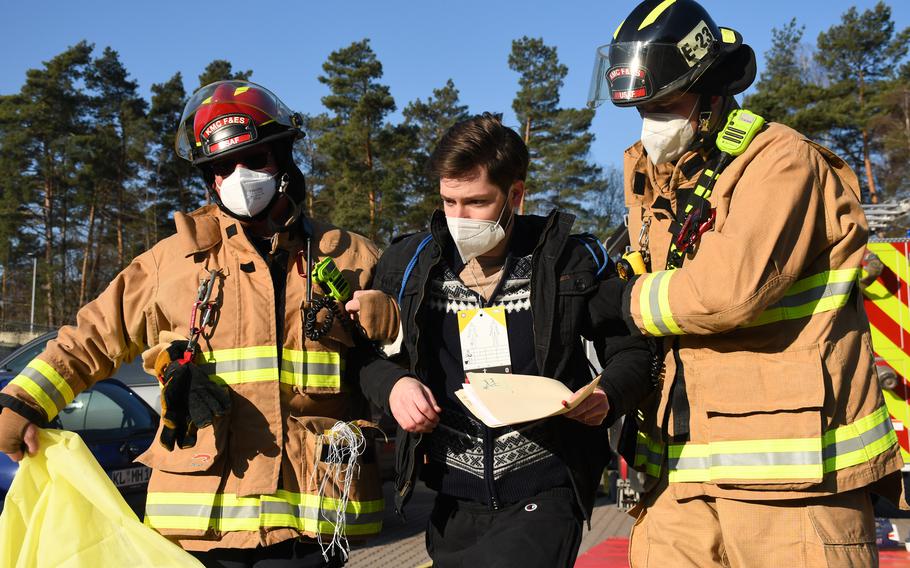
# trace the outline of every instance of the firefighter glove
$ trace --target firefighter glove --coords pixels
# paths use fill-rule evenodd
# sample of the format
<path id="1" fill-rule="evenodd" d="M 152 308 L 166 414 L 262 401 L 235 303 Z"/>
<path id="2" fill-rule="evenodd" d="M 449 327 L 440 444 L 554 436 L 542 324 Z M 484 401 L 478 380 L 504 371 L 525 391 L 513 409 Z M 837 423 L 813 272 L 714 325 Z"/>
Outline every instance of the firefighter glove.
<path id="1" fill-rule="evenodd" d="M 226 415 L 230 409 L 230 396 L 226 388 L 210 380 L 207 374 L 196 363 L 184 360 L 188 341 L 174 341 L 164 350 L 160 352 L 156 360 L 155 367 L 162 384 L 162 415 L 163 425 L 159 439 L 160 443 L 169 450 L 173 450 L 175 444 L 181 448 L 187 448 L 195 445 L 197 429 L 211 425 L 216 417 Z"/>

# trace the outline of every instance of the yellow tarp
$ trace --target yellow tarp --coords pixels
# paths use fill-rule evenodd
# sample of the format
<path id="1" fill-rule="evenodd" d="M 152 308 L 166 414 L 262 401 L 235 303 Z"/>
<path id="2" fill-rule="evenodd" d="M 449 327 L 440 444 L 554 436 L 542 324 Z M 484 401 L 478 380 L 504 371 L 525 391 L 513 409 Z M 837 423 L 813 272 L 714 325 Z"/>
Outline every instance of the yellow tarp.
<path id="1" fill-rule="evenodd" d="M 0 566 L 7 568 L 98 568 L 110 566 L 127 567 L 203 567 L 193 557 L 139 521 L 79 436 L 71 432 L 43 429 L 39 434 L 39 453 L 22 461 L 8 494 L 0 521 Z"/>

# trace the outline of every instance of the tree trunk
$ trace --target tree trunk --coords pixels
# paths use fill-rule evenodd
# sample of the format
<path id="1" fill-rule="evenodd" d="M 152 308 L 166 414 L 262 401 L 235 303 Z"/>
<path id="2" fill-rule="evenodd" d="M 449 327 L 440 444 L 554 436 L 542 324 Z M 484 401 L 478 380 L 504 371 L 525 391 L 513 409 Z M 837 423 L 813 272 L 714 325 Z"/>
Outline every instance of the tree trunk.
<path id="1" fill-rule="evenodd" d="M 531 124 L 531 120 L 530 115 L 526 118 L 524 141 L 526 146 L 529 146 L 530 140 Z M 519 214 L 525 214 L 525 202 L 528 190 L 527 182 L 525 185 L 525 190 L 522 195 L 519 207 Z"/>
<path id="2" fill-rule="evenodd" d="M 43 205 L 44 221 L 44 232 L 45 244 L 44 257 L 46 269 L 45 275 L 46 295 L 46 325 L 51 326 L 56 326 L 56 320 L 54 306 L 54 287 L 53 240 L 52 219 L 54 190 L 52 181 L 47 176 L 44 181 L 44 201 Z"/>
<path id="3" fill-rule="evenodd" d="M 369 203 L 370 235 L 370 240 L 376 240 L 376 191 L 371 179 L 368 191 Z M 369 131 L 369 119 L 367 119 L 367 128 L 365 145 L 366 155 L 366 164 L 368 171 L 372 172 L 373 168 L 373 160 L 371 144 L 371 139 Z"/>
<path id="4" fill-rule="evenodd" d="M 870 203 L 875 204 L 879 202 L 873 174 L 870 156 L 868 131 L 864 123 L 861 131 L 862 141 L 862 148 L 865 173 L 866 173 Z M 859 87 L 858 91 L 859 105 L 862 116 L 865 117 L 864 94 L 864 77 L 862 72 L 859 73 Z"/>
<path id="5" fill-rule="evenodd" d="M 907 142 L 908 155 L 910 155 L 910 89 L 905 89 L 903 95 L 903 103 L 902 108 L 904 119 L 905 135 Z"/>
<path id="6" fill-rule="evenodd" d="M 869 152 L 869 143 L 867 130 L 864 128 L 862 131 L 863 153 L 865 171 L 869 190 L 869 196 L 871 204 L 878 204 L 879 200 L 875 184 Z"/>
<path id="7" fill-rule="evenodd" d="M 86 303 L 86 298 L 89 275 L 89 262 L 93 245 L 95 210 L 94 192 L 92 198 L 89 212 L 87 236 L 85 245 L 83 249 L 82 270 L 81 276 L 78 306 L 81 307 Z"/>
<path id="8" fill-rule="evenodd" d="M 8 262 L 7 262 L 0 277 L 0 329 L 2 329 L 6 319 L 6 312 L 5 307 L 7 303 L 7 286 L 8 266 Z"/>

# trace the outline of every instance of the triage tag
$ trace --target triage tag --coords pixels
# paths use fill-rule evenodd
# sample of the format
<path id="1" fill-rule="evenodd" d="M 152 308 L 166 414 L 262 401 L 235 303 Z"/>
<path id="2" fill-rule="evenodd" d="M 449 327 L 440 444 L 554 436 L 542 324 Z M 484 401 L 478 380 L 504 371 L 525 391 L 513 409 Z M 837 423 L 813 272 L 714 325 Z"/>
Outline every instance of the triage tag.
<path id="1" fill-rule="evenodd" d="M 486 308 L 462 310 L 457 312 L 463 367 L 464 371 L 510 373 L 512 369 L 505 312 L 504 306 Z"/>

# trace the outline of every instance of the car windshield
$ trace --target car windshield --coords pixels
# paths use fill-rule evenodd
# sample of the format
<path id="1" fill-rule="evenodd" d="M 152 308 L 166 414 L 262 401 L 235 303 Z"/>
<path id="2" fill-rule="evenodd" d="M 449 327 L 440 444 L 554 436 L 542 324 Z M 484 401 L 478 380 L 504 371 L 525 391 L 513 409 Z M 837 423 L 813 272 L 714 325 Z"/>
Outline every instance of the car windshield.
<path id="1" fill-rule="evenodd" d="M 56 418 L 54 426 L 79 433 L 86 442 L 96 442 L 112 439 L 119 439 L 143 433 L 153 433 L 157 428 L 156 418 L 134 393 L 115 384 L 101 382 L 89 390 L 79 394 Z"/>
<path id="2" fill-rule="evenodd" d="M 3 364 L 3 370 L 18 374 L 25 368 L 28 363 L 44 350 L 46 343 L 50 338 L 46 338 L 42 341 L 38 341 L 33 344 L 27 344 L 20 353 L 14 353 L 12 357 Z"/>

